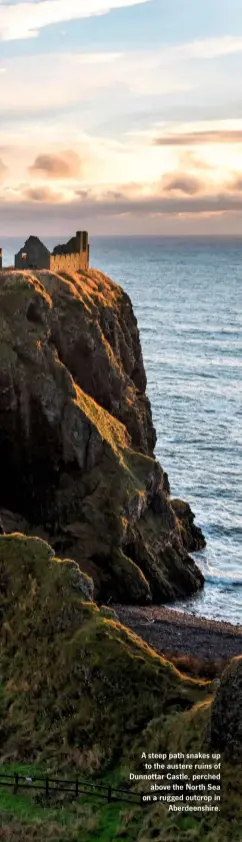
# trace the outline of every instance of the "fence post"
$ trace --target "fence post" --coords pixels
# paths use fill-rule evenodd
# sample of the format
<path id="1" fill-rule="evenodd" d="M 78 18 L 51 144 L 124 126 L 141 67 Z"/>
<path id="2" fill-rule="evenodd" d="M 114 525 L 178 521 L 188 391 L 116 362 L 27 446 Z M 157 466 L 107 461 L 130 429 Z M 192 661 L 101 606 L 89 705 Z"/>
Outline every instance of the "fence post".
<path id="1" fill-rule="evenodd" d="M 48 776 L 46 777 L 45 788 L 46 795 L 48 798 L 49 792 L 49 780 Z"/>
<path id="2" fill-rule="evenodd" d="M 16 794 L 17 794 L 18 787 L 19 783 L 19 777 L 18 773 L 15 773 L 14 778 L 15 783 L 14 784 L 14 788 L 13 793 Z"/>
<path id="3" fill-rule="evenodd" d="M 77 776 L 76 782 L 75 793 L 76 797 L 78 797 L 79 793 L 79 781 Z"/>
<path id="4" fill-rule="evenodd" d="M 109 804 L 111 802 L 112 790 L 111 786 L 109 786 L 108 789 L 108 800 Z"/>

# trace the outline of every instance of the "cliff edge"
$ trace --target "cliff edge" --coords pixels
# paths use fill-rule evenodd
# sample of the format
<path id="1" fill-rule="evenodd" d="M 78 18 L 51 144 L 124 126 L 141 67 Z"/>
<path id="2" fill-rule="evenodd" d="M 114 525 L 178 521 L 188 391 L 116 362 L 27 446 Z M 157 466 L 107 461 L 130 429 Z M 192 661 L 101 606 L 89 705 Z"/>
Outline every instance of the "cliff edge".
<path id="1" fill-rule="evenodd" d="M 150 405 L 146 393 L 146 380 L 137 324 L 129 297 L 106 276 L 96 271 L 58 275 L 47 270 L 23 272 L 4 270 L 0 274 L 0 458 L 1 462 L 0 513 L 7 532 L 20 531 L 46 539 L 60 558 L 72 557 L 94 581 L 96 600 L 141 603 L 170 601 L 196 592 L 203 584 L 203 576 L 189 554 L 205 545 L 202 533 L 194 524 L 194 517 L 188 505 L 178 500 L 170 500 L 168 479 L 154 456 L 155 438 Z"/>

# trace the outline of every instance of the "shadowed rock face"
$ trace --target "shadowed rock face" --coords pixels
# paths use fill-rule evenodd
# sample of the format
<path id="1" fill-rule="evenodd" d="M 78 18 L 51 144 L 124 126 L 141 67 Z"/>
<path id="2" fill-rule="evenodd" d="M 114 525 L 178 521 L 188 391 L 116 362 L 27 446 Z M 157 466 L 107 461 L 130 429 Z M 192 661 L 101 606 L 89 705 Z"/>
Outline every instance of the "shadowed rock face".
<path id="1" fill-rule="evenodd" d="M 95 598 L 105 601 L 110 597 L 119 601 L 140 603 L 168 601 L 195 592 L 203 585 L 203 576 L 187 553 L 204 545 L 203 535 L 193 524 L 194 517 L 189 507 L 180 501 L 170 502 L 168 478 L 152 454 L 156 441 L 149 402 L 145 393 L 146 381 L 137 325 L 128 296 L 107 277 L 95 271 L 61 276 L 44 270 L 31 272 L 4 271 L 0 273 L 0 452 L 1 468 L 0 507 L 6 531 L 20 530 L 46 537 L 59 556 L 73 557 L 95 581 Z"/>
<path id="2" fill-rule="evenodd" d="M 216 695 L 211 712 L 211 741 L 213 746 L 224 752 L 225 758 L 234 762 L 241 763 L 242 759 L 242 655 L 232 660 L 222 675 L 221 681 L 217 690 Z"/>

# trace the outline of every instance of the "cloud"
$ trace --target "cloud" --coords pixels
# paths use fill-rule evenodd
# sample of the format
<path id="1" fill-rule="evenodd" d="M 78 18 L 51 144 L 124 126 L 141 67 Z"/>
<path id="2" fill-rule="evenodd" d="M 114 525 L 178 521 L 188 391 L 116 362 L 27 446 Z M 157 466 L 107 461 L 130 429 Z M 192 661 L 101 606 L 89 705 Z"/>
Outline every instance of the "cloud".
<path id="1" fill-rule="evenodd" d="M 109 51 L 86 53 L 61 49 L 61 51 L 28 53 L 15 56 L 9 56 L 6 60 L 6 78 L 0 86 L 0 99 L 1 121 L 9 115 L 23 123 L 40 113 L 42 122 L 59 112 L 73 111 L 74 106 L 82 104 L 82 110 L 78 113 L 79 122 L 83 123 L 83 112 L 91 115 L 92 125 L 95 118 L 98 124 L 105 114 L 106 120 L 116 114 L 122 119 L 122 113 L 130 109 L 131 113 L 142 105 L 146 107 L 148 101 L 159 96 L 172 97 L 188 91 L 191 86 L 191 73 L 187 79 L 183 79 L 181 69 L 162 66 L 162 54 L 160 50 L 148 51 L 135 51 L 131 50 L 126 53 Z"/>
<path id="2" fill-rule="evenodd" d="M 62 200 L 63 200 L 63 196 L 60 192 L 59 194 L 53 191 L 49 190 L 49 188 L 44 186 L 39 187 L 27 188 L 23 190 L 23 198 L 28 201 L 35 203 L 41 204 L 48 203 L 48 205 L 54 203 L 54 204 Z"/>
<path id="3" fill-rule="evenodd" d="M 186 150 L 182 150 L 179 156 L 179 164 L 183 171 L 186 170 L 189 172 L 190 170 L 194 171 L 206 171 L 214 169 L 214 165 L 209 164 L 209 162 L 204 160 L 196 155 L 191 149 Z"/>
<path id="4" fill-rule="evenodd" d="M 141 185 L 138 183 L 130 182 L 126 184 L 121 184 L 116 187 L 109 188 L 101 193 L 102 200 L 111 202 L 126 198 L 141 196 L 143 191 L 145 192 L 148 188 L 150 193 L 150 185 L 145 184 Z M 100 193 L 98 198 L 97 193 L 96 196 L 94 190 L 79 188 L 75 190 L 75 196 L 78 197 L 89 199 L 96 201 L 100 201 Z"/>
<path id="5" fill-rule="evenodd" d="M 6 61 L 6 78 L 4 84 L 0 84 L 0 100 L 1 122 L 5 115 L 13 114 L 23 125 L 26 120 L 26 116 L 31 120 L 35 114 L 41 113 L 41 118 L 45 121 L 46 115 L 55 115 L 58 110 L 64 112 L 66 108 L 71 109 L 77 103 L 89 101 L 95 94 L 100 98 L 100 93 L 122 84 L 128 74 L 125 58 L 121 53 L 107 52 L 94 53 L 68 52 L 57 52 L 29 54 L 9 57 Z"/>
<path id="6" fill-rule="evenodd" d="M 229 36 L 214 37 L 216 38 L 211 37 L 203 39 L 186 42 L 182 44 L 173 45 L 165 50 L 166 59 L 167 57 L 171 61 L 181 59 L 191 60 L 189 59 L 204 60 L 215 59 L 223 56 L 237 54 L 242 52 L 242 37 L 238 36 L 228 35 Z"/>
<path id="7" fill-rule="evenodd" d="M 233 191 L 238 192 L 242 191 L 242 177 L 241 175 L 237 176 L 239 175 L 235 176 L 233 180 L 229 183 L 228 188 Z"/>
<path id="8" fill-rule="evenodd" d="M 55 179 L 66 179 L 79 177 L 81 172 L 81 161 L 79 155 L 75 152 L 71 150 L 67 150 L 57 154 L 41 154 L 37 156 L 33 164 L 29 167 L 29 171 L 35 175 L 40 175 Z"/>
<path id="9" fill-rule="evenodd" d="M 4 163 L 2 159 L 0 157 L 0 181 L 4 181 L 6 179 L 8 172 L 8 168 Z"/>
<path id="10" fill-rule="evenodd" d="M 172 134 L 165 134 L 162 136 L 158 137 L 153 140 L 153 144 L 156 146 L 192 146 L 210 144 L 235 144 L 242 143 L 242 130 L 222 130 L 209 130 Z"/>
<path id="11" fill-rule="evenodd" d="M 19 2 L 0 5 L 0 40 L 9 40 L 31 38 L 36 37 L 39 33 L 41 29 L 47 26 L 63 22 L 107 14 L 111 11 L 150 2 L 152 0 L 67 0 L 40 0 L 29 2 Z"/>
<path id="12" fill-rule="evenodd" d="M 235 196 L 234 194 L 223 192 L 225 193 L 209 194 L 198 197 L 191 196 L 177 197 L 155 196 L 127 199 L 127 196 L 123 196 L 117 200 L 92 200 L 84 201 L 80 206 L 80 210 L 90 216 L 91 212 L 99 216 L 103 214 L 107 215 L 138 214 L 142 215 L 157 214 L 168 214 L 174 215 L 182 213 L 194 214 L 207 213 L 219 213 L 227 211 L 242 210 L 242 196 Z M 74 209 L 75 203 L 71 203 L 70 208 L 71 213 Z"/>
<path id="13" fill-rule="evenodd" d="M 78 228 L 88 229 L 91 237 L 98 234 L 109 235 L 133 235 L 162 234 L 166 235 L 197 234 L 241 234 L 242 224 L 242 195 L 224 191 L 217 194 L 209 194 L 202 196 L 156 196 L 129 198 L 121 195 L 115 199 L 104 195 L 98 200 L 90 194 L 76 197 L 75 201 L 51 200 L 51 195 L 42 190 L 42 201 L 33 200 L 33 193 L 26 190 L 22 192 L 22 199 L 13 198 L 7 201 L 3 196 L 0 205 L 0 222 L 2 237 L 16 234 L 27 237 L 30 230 L 42 238 L 49 236 L 56 238 L 62 236 L 66 238 Z"/>
<path id="14" fill-rule="evenodd" d="M 63 201 L 63 196 L 51 193 L 46 187 L 24 189 L 21 201 L 14 201 L 15 215 L 18 206 L 20 215 L 28 216 L 31 221 L 34 203 L 38 204 L 37 215 L 43 220 L 51 215 L 51 200 L 53 204 L 53 212 L 56 219 L 65 220 L 77 219 L 79 214 L 80 221 L 86 218 L 99 218 L 104 216 L 117 217 L 125 214 L 145 216 L 154 215 L 164 215 L 219 213 L 242 210 L 242 196 L 231 192 L 208 193 L 201 196 L 176 196 L 154 195 L 130 198 L 120 192 L 116 196 L 108 192 L 98 199 L 90 192 L 87 196 L 85 191 L 82 197 L 76 194 L 76 198 L 72 201 Z M 13 207 L 12 201 L 2 201 L 0 207 L 0 216 Z"/>
<path id="15" fill-rule="evenodd" d="M 162 181 L 162 187 L 165 192 L 170 192 L 180 193 L 188 195 L 193 195 L 201 191 L 203 186 L 201 181 L 197 178 L 188 174 L 184 173 L 169 173 L 165 175 Z"/>

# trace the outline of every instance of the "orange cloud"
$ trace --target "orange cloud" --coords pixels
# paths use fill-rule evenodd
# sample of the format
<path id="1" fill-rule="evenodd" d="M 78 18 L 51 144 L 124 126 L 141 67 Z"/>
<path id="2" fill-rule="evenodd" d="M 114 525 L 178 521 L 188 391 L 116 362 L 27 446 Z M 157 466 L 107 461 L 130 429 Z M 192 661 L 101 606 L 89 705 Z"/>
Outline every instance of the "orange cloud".
<path id="1" fill-rule="evenodd" d="M 201 181 L 194 176 L 184 173 L 174 172 L 176 173 L 169 173 L 165 175 L 162 181 L 162 187 L 165 192 L 172 193 L 180 193 L 191 196 L 202 191 L 203 185 Z"/>
<path id="2" fill-rule="evenodd" d="M 6 178 L 8 171 L 8 169 L 1 158 L 0 159 L 0 181 L 4 181 L 5 177 Z"/>
<path id="3" fill-rule="evenodd" d="M 233 191 L 238 192 L 242 191 L 242 176 L 236 176 L 233 181 L 228 185 L 229 189 Z"/>
<path id="4" fill-rule="evenodd" d="M 104 196 L 98 200 L 90 196 L 69 201 L 62 198 L 58 201 L 51 199 L 50 193 L 46 196 L 42 195 L 43 200 L 34 201 L 23 192 L 18 198 L 10 199 L 2 197 L 0 204 L 0 223 L 2 236 L 16 235 L 16 230 L 26 238 L 30 229 L 43 239 L 44 235 L 59 237 L 79 228 L 88 229 L 91 237 L 97 234 L 136 234 L 141 235 L 149 233 L 170 234 L 232 234 L 241 234 L 242 218 L 242 194 L 223 191 L 219 193 L 194 196 L 160 195 L 131 199 L 123 195 L 118 199 L 108 200 Z"/>
<path id="5" fill-rule="evenodd" d="M 35 204 L 37 216 L 50 218 L 52 211 L 56 219 L 70 219 L 79 217 L 82 221 L 86 218 L 100 218 L 104 216 L 117 217 L 123 214 L 138 215 L 143 217 L 151 215 L 168 215 L 174 216 L 181 213 L 195 215 L 213 213 L 219 213 L 242 210 L 242 195 L 224 191 L 217 193 L 195 196 L 188 195 L 180 196 L 152 195 L 144 197 L 129 198 L 120 192 L 119 198 L 107 198 L 107 194 L 97 199 L 90 194 L 85 198 L 77 197 L 71 201 L 66 200 L 63 195 L 51 193 L 46 187 L 22 190 L 21 198 L 13 203 L 5 199 L 0 206 L 0 218 L 10 212 L 14 206 L 15 215 L 19 209 L 20 218 L 28 213 L 31 221 L 33 217 L 33 203 Z"/>
<path id="6" fill-rule="evenodd" d="M 191 146 L 209 144 L 220 144 L 242 143 L 242 130 L 225 130 L 224 129 L 211 131 L 208 130 L 166 135 L 153 139 L 153 144 L 156 146 Z"/>
<path id="7" fill-rule="evenodd" d="M 79 155 L 75 152 L 71 150 L 67 150 L 58 155 L 52 154 L 41 154 L 37 156 L 33 164 L 29 167 L 29 171 L 36 175 L 40 174 L 52 179 L 66 179 L 79 177 L 81 169 L 81 161 Z"/>
<path id="8" fill-rule="evenodd" d="M 59 193 L 59 194 L 52 191 L 47 187 L 43 186 L 38 187 L 28 188 L 23 191 L 23 198 L 35 203 L 43 204 L 44 203 L 57 203 L 63 200 L 63 195 Z"/>

